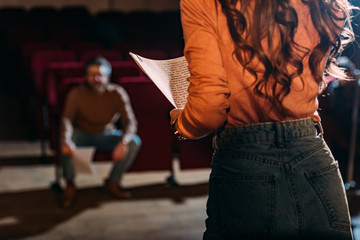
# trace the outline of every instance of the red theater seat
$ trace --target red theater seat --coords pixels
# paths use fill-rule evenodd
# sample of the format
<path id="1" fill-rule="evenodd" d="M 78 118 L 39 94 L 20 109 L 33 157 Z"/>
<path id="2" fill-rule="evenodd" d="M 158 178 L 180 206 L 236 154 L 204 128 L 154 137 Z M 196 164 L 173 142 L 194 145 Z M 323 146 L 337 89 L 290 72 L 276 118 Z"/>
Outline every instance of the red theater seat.
<path id="1" fill-rule="evenodd" d="M 131 169 L 134 171 L 159 170 L 171 170 L 172 166 L 173 150 L 174 137 L 169 126 L 169 111 L 172 107 L 171 105 L 151 80 L 144 76 L 139 77 L 126 77 L 118 79 L 117 82 L 128 92 L 138 123 L 138 134 L 142 140 L 143 144 L 135 163 Z"/>
<path id="2" fill-rule="evenodd" d="M 80 61 L 86 62 L 89 59 L 93 57 L 101 56 L 105 58 L 109 61 L 111 62 L 114 61 L 122 61 L 123 59 L 122 55 L 117 51 L 113 50 L 110 50 L 100 49 L 98 50 L 86 50 L 82 53 L 80 57 Z"/>
<path id="3" fill-rule="evenodd" d="M 124 77 L 143 76 L 143 72 L 142 71 L 136 64 L 133 60 L 129 60 L 127 61 L 111 61 L 112 69 L 112 77 L 113 81 L 117 81 L 119 78 Z"/>
<path id="4" fill-rule="evenodd" d="M 30 66 L 31 60 L 36 53 L 41 51 L 48 50 L 61 50 L 61 46 L 60 43 L 56 42 L 48 42 L 39 41 L 35 42 L 28 42 L 23 45 L 22 50 L 22 57 L 26 67 L 29 68 L 30 68 Z"/>
<path id="5" fill-rule="evenodd" d="M 71 42 L 67 45 L 67 49 L 71 51 L 79 58 L 83 53 L 84 52 L 88 50 L 103 50 L 104 48 L 102 44 L 97 42 L 89 42 L 83 41 L 85 42 L 79 41 L 75 41 L 77 42 Z"/>
<path id="6" fill-rule="evenodd" d="M 46 95 L 49 105 L 51 112 L 60 112 L 57 106 L 58 102 L 58 91 L 62 89 L 63 86 L 72 83 L 63 81 L 71 81 L 68 79 L 74 79 L 83 77 L 83 63 L 74 61 L 72 62 L 58 62 L 49 64 L 46 70 L 46 76 L 44 85 L 46 88 Z"/>
<path id="7" fill-rule="evenodd" d="M 59 112 L 57 91 L 61 88 L 61 82 L 64 78 L 69 77 L 78 77 L 82 76 L 82 63 L 78 62 L 51 62 L 46 67 L 44 75 L 44 79 L 41 85 L 43 93 L 42 93 L 39 104 L 37 104 L 36 115 L 36 123 L 39 134 L 41 135 L 43 139 L 49 134 L 50 121 L 52 120 L 51 118 Z"/>
<path id="8" fill-rule="evenodd" d="M 73 87 L 78 86 L 84 83 L 85 81 L 84 77 L 66 77 L 62 78 L 60 75 L 56 76 L 61 78 L 57 80 L 57 87 L 52 91 L 56 92 L 54 97 L 57 97 L 53 101 L 49 107 L 50 108 L 49 119 L 49 143 L 50 147 L 55 153 L 55 162 L 58 162 L 60 157 L 59 138 L 60 122 L 61 114 L 63 110 L 66 98 L 66 97 L 69 92 Z M 54 70 L 59 72 L 59 69 L 55 70 L 56 68 L 55 66 Z"/>
<path id="9" fill-rule="evenodd" d="M 51 63 L 58 62 L 71 61 L 75 61 L 76 59 L 75 55 L 71 51 L 61 50 L 41 50 L 34 55 L 31 62 L 31 67 L 33 78 L 37 91 L 37 93 L 41 95 L 41 96 L 44 95 L 44 88 L 43 84 L 44 82 L 45 70 Z"/>
<path id="10" fill-rule="evenodd" d="M 206 168 L 211 168 L 211 163 L 213 151 L 212 146 L 212 139 L 213 135 L 210 135 L 205 138 L 200 139 L 196 140 L 191 140 L 179 141 L 178 144 L 179 153 L 180 167 L 182 169 Z"/>
<path id="11" fill-rule="evenodd" d="M 158 141 L 164 146 L 164 151 L 167 149 L 171 149 L 171 153 L 169 152 L 160 158 L 162 162 L 167 164 L 167 160 L 174 149 L 178 149 L 178 153 L 181 169 L 206 168 L 210 168 L 213 151 L 212 146 L 212 135 L 198 140 L 194 140 L 178 141 L 170 129 L 169 122 L 169 112 L 173 107 L 168 100 L 164 97 L 162 93 L 148 77 L 143 76 L 141 77 L 128 77 L 120 78 L 116 81 L 125 88 L 129 94 L 137 118 L 139 122 L 139 135 L 143 138 L 143 142 L 149 141 L 148 145 L 144 147 L 144 153 L 151 152 L 146 147 L 153 148 L 152 150 L 161 151 L 159 146 L 156 145 Z M 152 143 L 152 134 L 154 134 L 161 139 Z M 144 156 L 149 154 L 144 154 L 139 156 L 139 162 L 142 163 Z"/>

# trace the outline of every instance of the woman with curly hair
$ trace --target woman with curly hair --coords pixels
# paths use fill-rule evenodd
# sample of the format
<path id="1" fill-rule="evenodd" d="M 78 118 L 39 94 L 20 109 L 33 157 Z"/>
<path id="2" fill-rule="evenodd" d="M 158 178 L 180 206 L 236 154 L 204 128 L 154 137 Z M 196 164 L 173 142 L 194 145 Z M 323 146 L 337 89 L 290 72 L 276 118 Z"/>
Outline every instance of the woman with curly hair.
<path id="1" fill-rule="evenodd" d="M 181 13 L 185 42 L 185 55 L 190 73 L 187 104 L 183 108 L 170 111 L 172 125 L 179 138 L 196 139 L 214 133 L 214 153 L 209 184 L 206 227 L 203 240 L 250 239 L 328 239 L 352 239 L 351 224 L 346 196 L 337 161 L 333 157 L 323 138 L 323 132 L 320 121 L 317 97 L 326 86 L 325 75 L 331 74 L 339 78 L 346 78 L 343 69 L 337 67 L 335 59 L 341 52 L 345 44 L 353 40 L 352 30 L 349 23 L 352 7 L 347 0 L 181 0 Z"/>

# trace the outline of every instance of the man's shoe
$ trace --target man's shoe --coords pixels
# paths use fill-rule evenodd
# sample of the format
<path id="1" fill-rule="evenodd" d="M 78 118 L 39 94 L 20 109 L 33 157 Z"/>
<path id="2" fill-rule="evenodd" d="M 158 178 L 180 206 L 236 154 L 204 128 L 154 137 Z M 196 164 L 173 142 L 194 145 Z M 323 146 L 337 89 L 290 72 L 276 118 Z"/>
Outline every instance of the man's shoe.
<path id="1" fill-rule="evenodd" d="M 73 205 L 76 194 L 76 189 L 74 184 L 67 184 L 67 185 L 63 193 L 62 198 L 62 207 L 67 208 L 71 207 Z"/>
<path id="2" fill-rule="evenodd" d="M 111 181 L 107 179 L 106 181 L 105 179 L 105 187 L 104 185 L 105 190 L 111 194 L 115 197 L 121 199 L 127 199 L 131 197 L 131 193 L 126 191 L 123 191 L 119 185 L 118 184 L 118 183 Z"/>

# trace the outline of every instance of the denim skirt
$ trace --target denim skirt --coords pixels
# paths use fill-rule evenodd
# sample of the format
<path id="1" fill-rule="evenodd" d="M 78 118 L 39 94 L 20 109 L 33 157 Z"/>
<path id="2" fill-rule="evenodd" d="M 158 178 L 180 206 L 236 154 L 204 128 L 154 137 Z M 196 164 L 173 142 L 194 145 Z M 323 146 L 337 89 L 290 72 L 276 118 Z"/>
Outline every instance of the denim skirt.
<path id="1" fill-rule="evenodd" d="M 318 130 L 312 119 L 308 118 L 298 120 L 247 125 L 235 128 L 226 128 L 218 133 L 214 139 L 214 154 L 209 184 L 209 195 L 207 205 L 206 229 L 203 236 L 203 240 L 219 240 L 282 239 L 286 240 L 299 239 L 310 240 L 314 239 L 321 240 L 352 240 L 352 235 L 349 211 L 343 183 L 337 163 L 333 157 L 322 136 L 322 132 Z"/>

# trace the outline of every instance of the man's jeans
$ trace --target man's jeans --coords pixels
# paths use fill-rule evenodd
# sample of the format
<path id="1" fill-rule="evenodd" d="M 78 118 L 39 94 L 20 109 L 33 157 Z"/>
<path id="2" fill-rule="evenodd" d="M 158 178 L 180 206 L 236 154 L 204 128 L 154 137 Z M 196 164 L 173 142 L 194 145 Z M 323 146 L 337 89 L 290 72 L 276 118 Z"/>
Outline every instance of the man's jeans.
<path id="1" fill-rule="evenodd" d="M 101 134 L 91 134 L 85 133 L 76 129 L 73 134 L 72 139 L 77 147 L 92 146 L 96 147 L 97 150 L 112 151 L 118 143 L 122 135 L 122 131 L 117 129 L 111 130 L 106 131 Z M 126 171 L 133 163 L 141 146 L 141 139 L 135 134 L 132 139 L 128 144 L 128 151 L 126 156 L 124 160 L 115 162 L 113 166 L 109 176 L 109 180 L 115 182 L 119 182 L 122 176 Z M 61 155 L 61 159 L 63 170 L 63 175 L 66 180 L 73 180 L 75 176 L 74 168 L 71 157 L 67 155 Z"/>
<path id="2" fill-rule="evenodd" d="M 237 240 L 262 239 L 267 240 L 272 239 L 337 240 L 351 240 L 352 236 L 348 206 L 344 188 L 338 166 L 321 135 L 317 133 L 314 123 L 311 119 L 300 119 L 302 120 L 248 125 L 236 128 L 228 128 L 218 133 L 214 142 L 215 150 L 210 178 L 207 211 L 206 229 L 203 240 L 223 240 L 232 239 Z"/>

